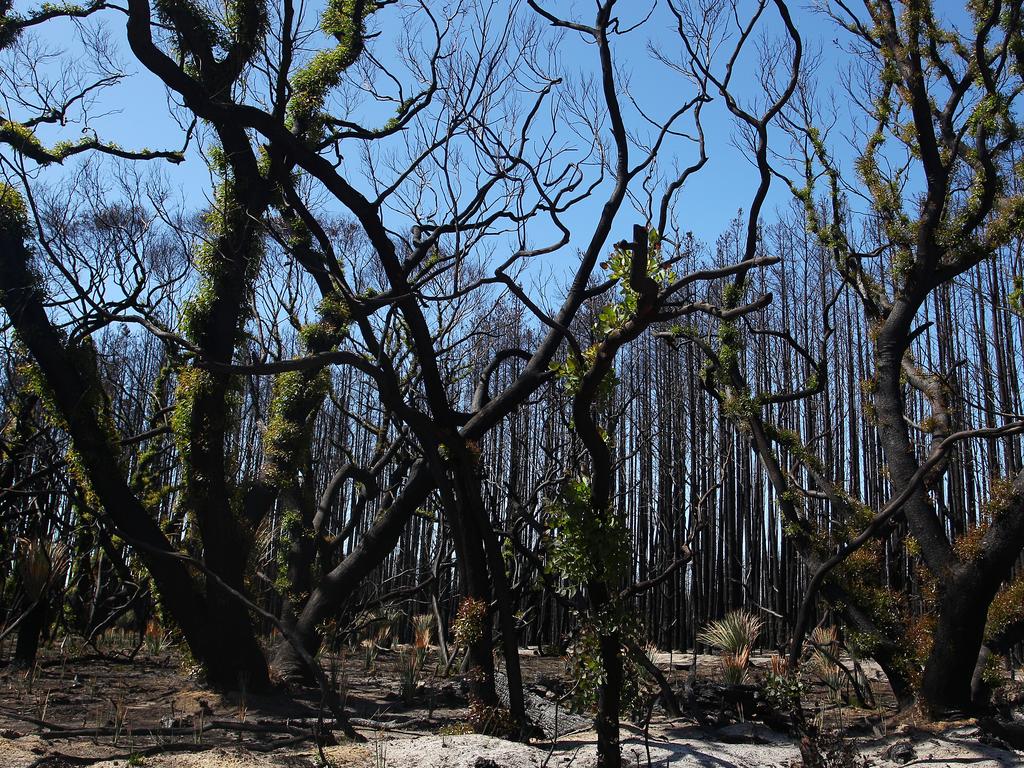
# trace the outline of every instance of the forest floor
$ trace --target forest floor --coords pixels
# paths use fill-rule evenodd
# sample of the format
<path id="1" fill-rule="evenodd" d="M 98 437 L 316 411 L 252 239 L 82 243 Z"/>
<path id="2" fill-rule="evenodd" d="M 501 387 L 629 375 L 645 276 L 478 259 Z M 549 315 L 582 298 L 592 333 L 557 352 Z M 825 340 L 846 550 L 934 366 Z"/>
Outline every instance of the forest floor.
<path id="1" fill-rule="evenodd" d="M 113 651 L 74 653 L 66 647 L 49 649 L 33 671 L 0 669 L 0 768 L 32 768 L 94 765 L 103 768 L 134 766 L 198 768 L 304 768 L 322 765 L 322 759 L 309 737 L 318 720 L 317 691 L 288 696 L 218 695 L 200 685 L 173 652 L 125 659 Z M 426 673 L 408 704 L 402 696 L 397 667 L 402 654 L 381 651 L 370 670 L 361 655 L 335 658 L 328 670 L 345 693 L 347 708 L 365 743 L 342 742 L 322 748 L 330 765 L 376 768 L 588 768 L 596 762 L 595 736 L 588 728 L 551 742 L 534 741 L 530 746 L 465 732 L 470 711 L 455 679 Z M 1024 756 L 982 732 L 974 720 L 941 724 L 917 722 L 912 715 L 893 716 L 887 706 L 888 692 L 877 669 L 866 668 L 878 706 L 874 711 L 829 703 L 822 689 L 812 688 L 806 697 L 811 717 L 839 736 L 832 743 L 832 766 L 1024 766 Z M 623 724 L 623 755 L 627 766 L 701 766 L 715 768 L 799 765 L 799 750 L 793 739 L 755 721 L 742 722 L 724 712 L 672 719 L 656 711 L 647 730 Z M 570 685 L 565 659 L 522 652 L 526 689 L 551 700 Z M 654 659 L 676 689 L 690 677 L 691 655 L 659 654 Z M 717 675 L 718 659 L 699 655 L 695 679 L 711 680 Z M 756 658 L 754 677 L 768 662 Z"/>

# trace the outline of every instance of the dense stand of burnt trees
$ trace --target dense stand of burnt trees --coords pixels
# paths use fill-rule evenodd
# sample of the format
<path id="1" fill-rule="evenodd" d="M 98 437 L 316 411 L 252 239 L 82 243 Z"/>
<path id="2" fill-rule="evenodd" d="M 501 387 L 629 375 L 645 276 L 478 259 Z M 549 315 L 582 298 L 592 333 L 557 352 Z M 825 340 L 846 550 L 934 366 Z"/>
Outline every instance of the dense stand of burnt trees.
<path id="1" fill-rule="evenodd" d="M 618 384 L 605 407 L 613 457 L 614 507 L 624 515 L 633 545 L 632 578 L 639 582 L 657 575 L 688 542 L 693 562 L 654 588 L 633 598 L 647 637 L 660 648 L 690 649 L 701 625 L 740 605 L 765 610 L 764 646 L 785 644 L 806 583 L 806 568 L 786 539 L 773 492 L 745 436 L 700 384 L 701 354 L 691 346 L 669 346 L 653 336 L 638 339 L 619 357 Z M 125 583 L 111 552 L 125 556 L 122 543 L 111 550 L 66 475 L 66 437 L 47 423 L 37 401 L 18 394 L 17 365 L 26 361 L 12 348 L 6 372 L 5 490 L 6 574 L 15 574 L 19 538 L 34 538 L 33 526 L 43 524 L 42 538 L 59 537 L 76 555 L 58 586 L 77 613 L 65 616 L 81 631 L 116 607 Z M 1024 322 L 1007 299 L 1024 264 L 1018 243 L 962 281 L 950 286 L 923 311 L 930 326 L 915 343 L 921 361 L 939 368 L 946 359 L 958 362 L 953 399 L 959 404 L 955 429 L 990 427 L 1023 412 L 1020 364 Z M 540 555 L 544 504 L 578 460 L 565 393 L 551 385 L 489 435 L 482 445 L 485 505 L 501 535 Z M 834 332 L 824 348 L 832 363 L 824 391 L 800 407 L 778 408 L 778 422 L 821 450 L 822 462 L 868 504 L 883 504 L 888 496 L 884 464 L 863 383 L 870 379 L 866 325 L 847 296 L 833 309 Z M 332 487 L 323 532 L 342 558 L 372 525 L 382 504 L 380 496 L 366 502 L 356 482 L 337 483 L 336 473 L 348 463 L 369 468 L 376 464 L 380 405 L 371 382 L 350 369 L 340 369 L 314 427 L 310 465 L 319 496 Z M 449 621 L 460 595 L 450 542 L 437 501 L 429 500 L 401 531 L 397 545 L 360 585 L 350 611 L 395 592 L 408 614 L 427 611 L 435 592 Z M 774 296 L 763 321 L 767 327 L 786 328 L 809 349 L 820 342 L 819 310 L 838 286 L 822 251 L 813 247 L 797 219 L 765 225 L 766 238 L 804 256 L 766 269 L 755 287 Z M 100 338 L 98 355 L 121 433 L 141 436 L 151 428 L 146 402 L 162 367 L 163 349 L 151 336 L 115 333 Z M 941 500 L 949 529 L 961 535 L 983 522 L 993 484 L 1021 465 L 1019 442 L 978 440 L 962 444 L 948 470 Z M 571 635 L 575 620 L 564 604 L 544 592 L 535 561 L 519 554 L 507 566 L 524 619 L 520 637 L 525 645 L 557 646 Z M 766 335 L 750 336 L 743 362 L 759 389 L 779 389 L 814 372 L 793 350 Z M 255 476 L 261 463 L 260 436 L 271 394 L 267 377 L 251 377 L 230 442 L 238 447 L 239 475 Z M 250 588 L 268 607 L 279 607 L 280 595 L 274 584 L 283 558 L 285 506 L 276 505 L 257 541 Z M 907 594 L 912 610 L 923 610 L 915 559 L 903 545 L 906 529 L 899 524 L 885 537 L 885 585 Z M 177 482 L 173 449 L 165 445 L 155 465 L 161 485 L 171 489 L 159 502 L 159 519 L 186 551 L 191 539 L 173 489 Z M 514 328 L 515 317 L 496 320 L 489 316 L 472 319 L 493 333 L 492 345 L 523 344 L 535 331 Z M 814 522 L 825 530 L 835 523 L 826 499 L 810 498 L 807 505 Z M 400 479 L 401 460 L 393 456 L 376 477 L 385 490 Z M 126 461 L 138 462 L 145 447 L 163 440 L 157 435 L 125 448 Z M 16 613 L 17 578 L 10 578 L 6 600 Z M 911 397 L 911 417 L 927 414 L 923 402 Z M 273 629 L 262 620 L 261 634 Z"/>
<path id="2" fill-rule="evenodd" d="M 937 713 L 983 705 L 985 670 L 1023 638 L 1024 610 L 1016 567 L 1024 542 L 1021 375 L 1021 288 L 1021 8 L 994 0 L 969 5 L 971 38 L 961 36 L 926 3 L 867 3 L 860 16 L 841 4 L 826 9 L 854 47 L 864 70 L 844 84 L 870 126 L 849 171 L 814 94 L 798 23 L 783 0 L 733 6 L 669 2 L 645 22 L 671 29 L 678 55 L 653 54 L 682 86 L 648 115 L 620 79 L 620 43 L 632 33 L 616 0 L 598 2 L 593 19 L 566 18 L 542 4 L 460 3 L 436 12 L 413 3 L 331 0 L 316 20 L 292 6 L 237 0 L 222 18 L 200 1 L 17 9 L 0 0 L 0 52 L 8 98 L 0 115 L 0 305 L 4 313 L 0 467 L 5 635 L 17 634 L 15 659 L 31 664 L 41 634 L 71 630 L 91 639 L 115 622 L 172 629 L 218 687 L 269 688 L 272 676 L 310 678 L 323 645 L 355 640 L 368 616 L 394 606 L 435 613 L 447 648 L 453 619 L 483 604 L 490 612 L 463 640 L 471 696 L 486 708 L 497 707 L 496 664 L 505 667 L 512 722 L 525 725 L 517 645 L 576 646 L 590 632 L 605 674 L 596 688 L 601 764 L 616 767 L 624 662 L 642 643 L 689 649 L 703 623 L 741 605 L 763 613 L 767 646 L 788 646 L 794 669 L 809 624 L 827 611 L 852 651 L 879 661 L 901 705 L 919 698 Z M 184 152 L 123 149 L 90 131 L 89 108 L 120 76 L 102 38 L 82 34 L 84 67 L 33 70 L 36 27 L 123 15 L 126 51 L 165 86 L 186 127 Z M 699 179 L 708 161 L 704 109 L 717 100 L 736 122 L 754 168 L 740 215 L 713 244 L 689 236 L 678 192 Z M 174 211 L 163 185 L 136 172 L 143 163 L 195 161 L 192 141 L 200 143 L 214 183 L 205 211 Z M 562 70 L 556 46 L 584 41 L 589 78 Z M 366 53 L 377 26 L 406 52 L 393 67 Z M 47 129 L 82 122 L 84 141 L 50 143 Z M 537 285 L 548 257 L 565 278 Z M 765 208 L 773 184 L 796 202 Z M 781 38 L 757 47 L 757 33 L 771 24 Z"/>

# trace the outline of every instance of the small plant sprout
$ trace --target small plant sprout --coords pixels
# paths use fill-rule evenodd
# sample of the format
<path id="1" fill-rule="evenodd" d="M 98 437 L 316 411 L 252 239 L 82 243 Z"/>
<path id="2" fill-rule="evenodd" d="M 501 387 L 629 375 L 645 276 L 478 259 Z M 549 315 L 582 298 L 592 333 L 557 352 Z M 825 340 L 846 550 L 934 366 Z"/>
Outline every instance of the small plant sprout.
<path id="1" fill-rule="evenodd" d="M 167 648 L 169 644 L 169 634 L 164 631 L 156 617 L 149 619 L 146 625 L 144 633 L 144 638 L 146 650 L 149 656 L 157 656 Z"/>
<path id="2" fill-rule="evenodd" d="M 413 617 L 414 642 L 406 651 L 400 662 L 399 669 L 403 699 L 407 704 L 411 704 L 416 691 L 421 673 L 426 663 L 433 637 L 433 615 L 425 614 Z"/>
<path id="3" fill-rule="evenodd" d="M 366 639 L 364 641 L 364 661 L 365 669 L 369 672 L 375 672 L 376 660 L 380 649 L 389 646 L 394 631 L 395 617 L 391 614 L 371 621 L 368 626 Z"/>
<path id="4" fill-rule="evenodd" d="M 373 768 L 387 768 L 387 741 L 385 740 L 383 731 L 377 730 L 372 741 L 373 747 L 373 760 L 374 758 Z"/>
<path id="5" fill-rule="evenodd" d="M 114 702 L 114 726 L 113 745 L 117 745 L 121 734 L 124 728 L 127 712 L 127 707 L 125 703 L 123 694 Z"/>
<path id="6" fill-rule="evenodd" d="M 813 630 L 810 639 L 814 649 L 809 666 L 814 673 L 829 689 L 829 696 L 830 700 L 837 702 L 842 700 L 846 682 L 846 676 L 838 661 L 840 649 L 837 633 L 835 627 L 818 627 Z"/>
<path id="7" fill-rule="evenodd" d="M 707 624 L 697 636 L 698 642 L 711 646 L 719 652 L 724 680 L 728 684 L 742 684 L 746 678 L 752 647 L 760 633 L 763 622 L 749 611 L 739 610 L 727 614 L 724 618 Z"/>
<path id="8" fill-rule="evenodd" d="M 238 715 L 239 721 L 243 723 L 246 721 L 247 709 L 248 676 L 243 673 L 239 673 L 239 704 Z"/>

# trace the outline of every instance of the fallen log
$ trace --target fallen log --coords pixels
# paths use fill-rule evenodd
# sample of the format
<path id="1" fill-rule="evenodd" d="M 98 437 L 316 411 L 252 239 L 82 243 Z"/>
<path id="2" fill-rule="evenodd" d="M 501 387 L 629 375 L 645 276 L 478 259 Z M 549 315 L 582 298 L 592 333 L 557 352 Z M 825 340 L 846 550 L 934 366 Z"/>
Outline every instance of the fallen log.
<path id="1" fill-rule="evenodd" d="M 524 701 L 527 718 L 547 739 L 552 740 L 574 733 L 587 730 L 592 727 L 592 721 L 568 711 L 567 707 L 558 702 L 552 702 L 529 691 L 524 691 Z M 495 672 L 495 687 L 499 700 L 504 707 L 509 707 L 508 681 L 504 673 Z"/>

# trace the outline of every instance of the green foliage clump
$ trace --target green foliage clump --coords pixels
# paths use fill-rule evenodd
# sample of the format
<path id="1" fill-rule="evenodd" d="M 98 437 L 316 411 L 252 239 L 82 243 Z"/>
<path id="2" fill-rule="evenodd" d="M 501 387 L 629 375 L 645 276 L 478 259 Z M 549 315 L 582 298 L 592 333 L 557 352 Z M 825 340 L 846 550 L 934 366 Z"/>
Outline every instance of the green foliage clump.
<path id="1" fill-rule="evenodd" d="M 564 363 L 552 362 L 550 368 L 561 381 L 569 394 L 574 395 L 578 392 L 585 376 L 593 370 L 600 354 L 607 353 L 603 342 L 625 327 L 637 315 L 639 295 L 630 282 L 630 273 L 633 259 L 632 252 L 618 246 L 602 265 L 618 285 L 620 296 L 617 300 L 611 301 L 600 309 L 594 322 L 592 332 L 596 342 L 580 354 L 570 353 Z M 654 229 L 648 231 L 649 245 L 646 275 L 660 287 L 668 286 L 676 277 L 671 269 L 661 266 L 658 257 L 660 253 L 660 238 Z M 609 397 L 618 383 L 617 375 L 611 371 L 603 377 L 598 389 L 597 400 L 603 400 Z"/>
<path id="2" fill-rule="evenodd" d="M 153 440 L 138 454 L 131 484 L 143 506 L 150 510 L 156 510 L 162 501 L 174 491 L 173 487 L 163 482 L 160 474 L 159 459 L 163 450 L 163 440 L 159 437 Z M 165 400 L 167 384 L 174 369 L 171 364 L 165 363 L 160 369 L 153 386 L 153 396 L 156 402 L 161 403 Z"/>
<path id="3" fill-rule="evenodd" d="M 869 616 L 878 631 L 869 633 L 850 628 L 846 633 L 846 648 L 857 657 L 870 657 L 895 638 L 902 638 L 891 662 L 912 686 L 919 686 L 922 671 L 931 648 L 935 618 L 928 606 L 922 615 L 912 616 L 906 593 L 886 587 L 878 583 L 879 572 L 878 561 L 881 549 L 872 552 L 872 557 L 853 564 L 848 568 L 843 565 L 836 569 L 834 577 L 854 599 L 856 605 Z M 922 588 L 927 595 L 927 585 L 923 584 Z"/>
<path id="4" fill-rule="evenodd" d="M 97 362 L 96 349 L 91 337 L 84 337 L 75 344 L 69 344 L 66 348 L 73 369 L 85 385 L 85 391 L 70 413 L 66 413 L 60 406 L 49 383 L 37 365 L 29 362 L 19 367 L 19 372 L 25 382 L 26 391 L 38 397 L 43 406 L 44 415 L 51 426 L 65 433 L 70 433 L 69 419 L 94 419 L 106 442 L 109 455 L 118 455 L 119 437 L 108 394 L 101 383 Z M 71 443 L 67 450 L 68 471 L 84 495 L 88 506 L 94 508 L 101 506 L 93 490 L 84 459 Z"/>
<path id="5" fill-rule="evenodd" d="M 551 361 L 550 369 L 560 381 L 566 392 L 571 396 L 578 393 L 585 377 L 595 364 L 599 350 L 599 344 L 595 344 L 583 351 L 582 356 L 570 352 L 563 362 Z M 618 378 L 613 370 L 606 375 L 597 389 L 596 400 L 601 402 L 611 397 L 618 383 Z"/>
<path id="6" fill-rule="evenodd" d="M 1013 278 L 1013 290 L 1009 294 L 1007 298 L 1007 302 L 1011 310 L 1018 315 L 1024 315 L 1024 278 L 1016 274 Z"/>
<path id="7" fill-rule="evenodd" d="M 1011 625 L 1024 620 L 1024 577 L 1019 577 L 1009 584 L 1001 587 L 990 605 L 985 630 L 985 637 L 990 640 L 998 637 Z"/>
<path id="8" fill-rule="evenodd" d="M 316 322 L 305 325 L 300 331 L 300 340 L 307 351 L 311 353 L 325 352 L 337 346 L 348 335 L 348 329 L 352 319 L 351 311 L 347 302 L 339 296 L 330 295 L 321 300 L 317 307 L 320 319 Z"/>
<path id="9" fill-rule="evenodd" d="M 848 556 L 840 566 L 841 570 L 840 574 L 842 578 L 848 582 L 852 581 L 865 584 L 878 575 L 880 565 L 880 561 L 884 551 L 881 542 L 875 540 L 862 546 Z"/>
<path id="10" fill-rule="evenodd" d="M 990 527 L 988 523 L 983 522 L 976 526 L 955 537 L 953 544 L 954 552 L 961 561 L 965 563 L 975 561 L 983 551 L 984 538 Z"/>
<path id="11" fill-rule="evenodd" d="M 747 280 L 727 282 L 723 289 L 723 306 L 727 308 L 733 308 L 737 306 L 742 302 L 747 290 Z"/>
<path id="12" fill-rule="evenodd" d="M 210 344 L 223 342 L 222 334 L 229 332 L 235 340 L 241 333 L 251 309 L 250 293 L 262 256 L 261 243 L 251 216 L 239 199 L 234 180 L 230 178 L 226 167 L 221 167 L 222 178 L 216 189 L 214 205 L 204 216 L 207 236 L 194 254 L 194 265 L 199 274 L 196 291 L 182 309 L 180 327 L 185 339 L 200 347 L 209 348 Z M 183 460 L 185 485 L 213 481 L 203 475 L 201 456 L 211 449 L 209 441 L 222 431 L 236 409 L 239 379 L 194 366 L 183 366 L 179 371 L 171 423 L 175 443 Z M 243 292 L 239 309 L 230 329 L 223 328 L 218 317 L 218 305 L 239 290 Z M 215 165 L 220 165 L 215 151 Z"/>
<path id="13" fill-rule="evenodd" d="M 630 537 L 620 517 L 607 511 L 592 510 L 590 482 L 582 477 L 565 484 L 558 498 L 548 508 L 550 527 L 556 531 L 551 547 L 551 570 L 565 576 L 570 591 L 574 592 L 590 581 L 600 581 L 606 584 L 618 584 L 628 568 L 631 555 Z"/>
<path id="14" fill-rule="evenodd" d="M 989 496 L 983 505 L 982 512 L 993 520 L 1012 508 L 1018 500 L 1018 495 L 1012 480 L 1003 478 L 994 478 L 990 484 Z"/>
<path id="15" fill-rule="evenodd" d="M 983 682 L 991 688 L 998 688 L 1003 682 L 1004 678 L 1004 674 L 1003 670 L 1005 662 L 1004 656 L 992 652 L 986 659 L 982 669 L 981 676 Z"/>
<path id="16" fill-rule="evenodd" d="M 289 506 L 284 509 L 280 522 L 280 540 L 277 552 L 277 575 L 274 582 L 275 586 L 282 595 L 287 594 L 292 585 L 289 576 L 289 556 L 292 548 L 311 536 L 311 531 L 305 523 L 299 510 Z M 294 598 L 298 596 L 289 595 Z"/>
<path id="17" fill-rule="evenodd" d="M 156 463 L 161 453 L 159 444 L 155 441 L 139 453 L 133 479 L 133 487 L 142 505 L 148 509 L 153 510 L 157 509 L 162 501 L 173 492 L 173 488 L 161 482 L 158 474 Z"/>
<path id="18" fill-rule="evenodd" d="M 453 637 L 460 648 L 467 648 L 479 641 L 484 635 L 485 623 L 488 619 L 489 610 L 486 601 L 470 597 L 464 597 L 460 602 L 453 628 Z"/>
<path id="19" fill-rule="evenodd" d="M 0 182 L 0 229 L 10 233 L 15 238 L 22 240 L 27 239 L 29 233 L 28 226 L 28 214 L 24 199 L 16 188 L 8 184 Z"/>
<path id="20" fill-rule="evenodd" d="M 625 609 L 617 590 L 628 570 L 632 549 L 624 521 L 610 509 L 594 509 L 590 482 L 584 477 L 566 483 L 555 500 L 548 507 L 548 524 L 553 536 L 549 542 L 549 572 L 562 576 L 562 589 L 572 595 L 586 587 L 601 585 L 607 592 L 607 603 L 582 617 L 570 658 L 573 677 L 578 681 L 575 699 L 580 707 L 590 707 L 596 702 L 598 692 L 606 679 L 607 672 L 601 650 L 602 640 L 612 640 L 618 648 L 643 646 L 635 621 Z M 637 711 L 646 691 L 640 686 L 645 674 L 636 660 L 627 654 L 619 657 L 623 670 L 622 711 Z"/>
<path id="21" fill-rule="evenodd" d="M 321 16 L 320 26 L 325 33 L 334 37 L 338 43 L 334 48 L 317 53 L 312 60 L 292 77 L 292 96 L 289 106 L 289 113 L 294 129 L 317 141 L 324 130 L 324 118 L 321 111 L 330 91 L 340 83 L 342 74 L 356 61 L 363 51 L 365 42 L 365 24 L 367 17 L 379 8 L 374 0 L 329 0 Z"/>
<path id="22" fill-rule="evenodd" d="M 316 372 L 296 370 L 283 373 L 275 378 L 268 422 L 263 441 L 264 453 L 263 470 L 266 480 L 272 484 L 283 484 L 289 480 L 302 463 L 309 446 L 309 439 L 314 421 L 312 417 L 327 394 L 330 377 L 327 368 Z"/>
<path id="23" fill-rule="evenodd" d="M 265 481 L 279 487 L 289 482 L 308 457 L 315 417 L 330 388 L 330 371 L 324 366 L 284 372 L 275 378 L 266 431 L 263 438 L 263 476 Z M 317 354 L 335 348 L 346 336 L 351 317 L 347 303 L 338 297 L 325 297 L 318 306 L 320 321 L 305 325 L 300 331 L 300 339 L 306 352 Z"/>
<path id="24" fill-rule="evenodd" d="M 20 25 L 16 25 L 10 15 L 0 14 L 0 50 L 10 47 L 18 35 L 21 29 Z"/>
<path id="25" fill-rule="evenodd" d="M 200 276 L 196 291 L 182 309 L 181 328 L 185 338 L 194 343 L 203 343 L 201 336 L 219 298 L 230 281 L 238 279 L 233 267 L 233 259 L 244 258 L 246 263 L 243 278 L 248 289 L 258 272 L 262 254 L 259 239 L 255 234 L 250 215 L 239 201 L 234 182 L 225 174 L 217 188 L 213 207 L 203 217 L 207 236 L 194 254 L 193 263 Z M 247 317 L 244 313 L 237 322 L 240 327 Z"/>
<path id="26" fill-rule="evenodd" d="M 175 442 L 186 469 L 185 476 L 186 482 L 203 479 L 196 475 L 192 462 L 194 450 L 203 439 L 203 430 L 201 426 L 194 424 L 195 404 L 215 393 L 217 386 L 212 373 L 206 370 L 189 366 L 179 371 L 175 399 L 175 407 L 170 419 L 170 423 Z"/>
<path id="27" fill-rule="evenodd" d="M 929 612 L 913 618 L 907 622 L 903 637 L 905 641 L 897 660 L 897 664 L 915 688 L 920 686 L 923 671 L 934 642 L 934 634 L 936 623 L 936 618 L 934 614 Z"/>
<path id="28" fill-rule="evenodd" d="M 905 595 L 897 590 L 890 589 L 879 583 L 879 560 L 882 555 L 882 548 L 877 542 L 864 546 L 834 570 L 830 578 L 840 585 L 853 599 L 854 604 L 868 615 L 877 629 L 877 634 L 861 632 L 851 628 L 846 634 L 846 645 L 851 652 L 862 657 L 870 657 L 888 639 L 902 636 L 906 630 L 909 617 L 909 608 Z"/>
<path id="29" fill-rule="evenodd" d="M 100 142 L 95 138 L 88 135 L 73 142 L 65 140 L 59 141 L 49 148 L 45 146 L 31 128 L 23 124 L 8 120 L 0 120 L 0 143 L 5 143 L 42 166 L 63 162 L 67 158 L 85 149 L 94 148 L 112 152 L 124 151 L 114 142 Z M 173 158 L 178 162 L 184 159 L 180 153 L 174 153 Z M 144 149 L 138 154 L 142 157 L 152 153 Z"/>
<path id="30" fill-rule="evenodd" d="M 723 374 L 729 374 L 739 364 L 742 350 L 742 338 L 737 325 L 731 322 L 724 322 L 719 327 L 717 333 L 718 345 L 717 358 Z M 726 307 L 731 306 L 726 298 Z M 730 293 L 727 288 L 726 293 Z"/>
<path id="31" fill-rule="evenodd" d="M 596 337 L 605 337 L 621 327 L 637 313 L 639 295 L 630 283 L 630 275 L 633 259 L 632 253 L 622 248 L 616 248 L 608 259 L 602 264 L 619 287 L 621 294 L 620 300 L 608 303 L 599 313 L 594 328 Z M 676 277 L 671 269 L 661 266 L 658 260 L 660 249 L 658 245 L 660 241 L 656 232 L 653 228 L 648 234 L 650 245 L 648 251 L 648 262 L 646 266 L 646 274 L 660 287 L 668 286 Z"/>
<path id="32" fill-rule="evenodd" d="M 805 685 L 797 675 L 788 674 L 784 671 L 778 671 L 774 664 L 772 669 L 766 673 L 761 683 L 762 696 L 769 707 L 781 712 L 789 712 L 799 705 L 805 690 Z"/>
<path id="33" fill-rule="evenodd" d="M 853 588 L 856 592 L 861 603 L 866 606 L 873 621 L 887 636 L 898 637 L 905 623 L 907 610 L 904 597 L 899 591 L 876 585 L 863 584 Z"/>
<path id="34" fill-rule="evenodd" d="M 600 687 L 607 679 L 600 651 L 601 637 L 614 637 L 622 644 L 629 644 L 636 648 L 643 646 L 637 620 L 626 615 L 618 606 L 612 606 L 607 610 L 582 621 L 567 660 L 571 677 L 575 682 L 573 701 L 576 707 L 582 710 L 591 709 L 596 706 Z M 620 702 L 620 713 L 632 713 L 638 716 L 649 692 L 645 682 L 648 675 L 630 654 L 622 654 L 623 680 Z"/>
<path id="35" fill-rule="evenodd" d="M 765 425 L 765 432 L 770 439 L 781 446 L 794 458 L 813 470 L 820 473 L 824 472 L 824 467 L 820 459 L 808 449 L 798 433 L 793 430 L 781 428 L 770 425 Z"/>
<path id="36" fill-rule="evenodd" d="M 43 151 L 43 146 L 32 130 L 21 123 L 9 120 L 1 120 L 0 125 L 0 140 L 22 151 L 29 150 Z"/>
<path id="37" fill-rule="evenodd" d="M 229 41 L 222 31 L 215 18 L 207 9 L 196 3 L 189 0 L 157 0 L 155 7 L 160 19 L 173 28 L 177 23 L 188 25 L 194 35 L 201 38 L 204 42 L 212 48 L 219 47 L 223 49 L 228 47 Z"/>

